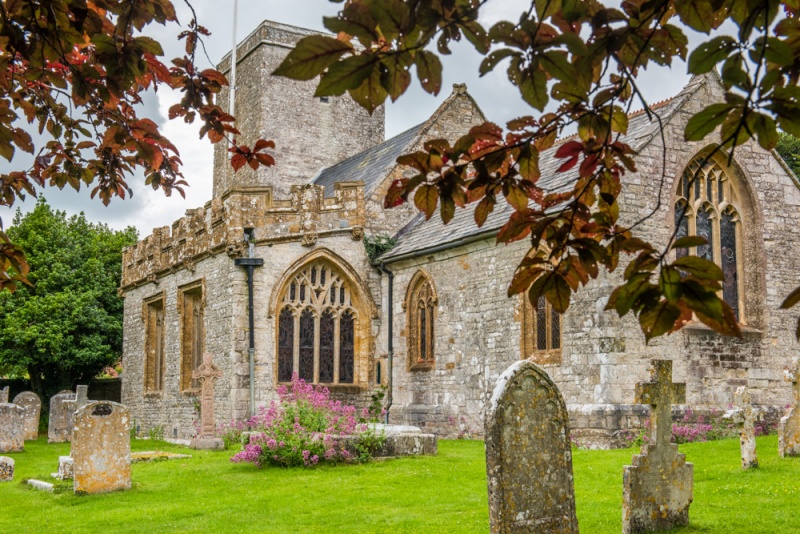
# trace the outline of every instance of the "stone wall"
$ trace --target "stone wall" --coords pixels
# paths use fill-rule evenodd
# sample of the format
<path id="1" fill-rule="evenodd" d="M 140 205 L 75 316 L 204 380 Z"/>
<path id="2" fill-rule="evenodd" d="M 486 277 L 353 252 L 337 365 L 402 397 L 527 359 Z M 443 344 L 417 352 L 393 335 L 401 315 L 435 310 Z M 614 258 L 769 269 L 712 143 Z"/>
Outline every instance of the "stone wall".
<path id="1" fill-rule="evenodd" d="M 237 141 L 252 147 L 255 140 L 262 138 L 273 140 L 277 147 L 271 151 L 276 161 L 276 166 L 255 171 L 246 166 L 234 174 L 230 166 L 227 146 L 223 141 L 215 146 L 214 197 L 218 198 L 230 190 L 239 187 L 274 185 L 276 197 L 283 198 L 289 195 L 291 186 L 308 183 L 318 171 L 374 145 L 384 141 L 384 107 L 379 107 L 370 115 L 347 95 L 327 98 L 327 103 L 313 96 L 317 85 L 316 79 L 305 82 L 270 76 L 301 37 L 320 33 L 266 20 L 238 45 L 237 52 L 235 126 L 241 131 Z M 220 94 L 218 103 L 227 113 L 229 104 L 229 92 L 226 86 Z M 230 77 L 230 54 L 221 61 L 218 69 Z"/>

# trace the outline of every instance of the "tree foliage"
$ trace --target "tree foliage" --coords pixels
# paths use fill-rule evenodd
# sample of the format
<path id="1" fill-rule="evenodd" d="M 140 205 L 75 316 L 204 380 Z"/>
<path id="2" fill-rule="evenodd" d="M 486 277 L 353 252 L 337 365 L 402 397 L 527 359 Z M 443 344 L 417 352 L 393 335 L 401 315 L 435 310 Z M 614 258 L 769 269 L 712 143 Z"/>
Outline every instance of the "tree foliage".
<path id="1" fill-rule="evenodd" d="M 18 150 L 34 155 L 31 167 L 0 175 L 0 205 L 12 206 L 16 199 L 36 194 L 36 187 L 92 187 L 91 195 L 107 205 L 114 196 L 123 198 L 132 191 L 127 182 L 136 169 L 144 171 L 145 183 L 170 195 L 174 190 L 183 195 L 184 180 L 178 150 L 150 118 L 139 116 L 143 93 L 165 87 L 182 93 L 182 100 L 168 111 L 170 119 L 180 118 L 189 123 L 200 120 L 199 134 L 215 144 L 225 139 L 231 144 L 232 164 L 236 170 L 243 166 L 273 165 L 274 161 L 265 150 L 275 146 L 271 141 L 259 140 L 252 149 L 235 141 L 234 118 L 215 104 L 215 96 L 228 81 L 216 70 L 199 68 L 196 56 L 208 31 L 193 18 L 177 37 L 185 42 L 185 55 L 172 60 L 169 66 L 158 58 L 164 54 L 160 43 L 143 33 L 150 24 L 178 24 L 173 3 L 167 0 L 4 0 L 0 5 L 0 156 L 11 162 Z M 0 230 L 0 288 L 12 288 L 25 279 L 27 268 L 22 251 Z M 46 141 L 36 146 L 30 132 L 38 132 Z"/>
<path id="2" fill-rule="evenodd" d="M 89 223 L 83 215 L 68 217 L 61 211 L 53 211 L 42 197 L 33 210 L 23 216 L 18 210 L 8 234 L 10 238 L 23 249 L 30 267 L 28 275 L 31 285 L 20 286 L 16 292 L 0 291 L 0 373 L 20 377 L 28 376 L 35 392 L 42 398 L 47 398 L 61 389 L 70 388 L 95 376 L 105 367 L 117 363 L 121 359 L 123 300 L 117 294 L 121 276 L 122 248 L 137 243 L 137 231 L 132 226 L 123 231 L 113 231 L 105 225 Z"/>
<path id="3" fill-rule="evenodd" d="M 446 224 L 457 209 L 473 204 L 475 224 L 482 225 L 500 198 L 516 209 L 498 235 L 499 243 L 528 239 L 531 248 L 520 263 L 509 286 L 509 295 L 527 291 L 533 303 L 543 294 L 557 311 L 567 310 L 573 293 L 604 270 L 613 271 L 624 263 L 623 283 L 614 290 L 606 308 L 636 315 L 647 339 L 677 330 L 694 317 L 723 334 L 742 335 L 731 308 L 721 298 L 722 271 L 713 262 L 695 256 L 676 259 L 671 250 L 705 244 L 699 237 L 672 238 L 662 250 L 635 234 L 643 219 L 629 226 L 619 224 L 619 201 L 625 174 L 637 171 L 633 150 L 625 141 L 628 113 L 635 104 L 651 110 L 637 83 L 638 76 L 650 65 L 671 66 L 676 57 L 687 61 L 690 74 L 704 74 L 718 68 L 725 91 L 724 102 L 711 103 L 689 120 L 684 133 L 689 142 L 713 136 L 717 148 L 705 157 L 732 151 L 751 139 L 770 151 L 779 141 L 778 129 L 800 136 L 800 24 L 797 0 L 623 0 L 617 6 L 595 0 L 534 0 L 516 21 L 501 21 L 486 29 L 477 18 L 487 0 L 347 0 L 338 16 L 324 19 L 325 26 L 338 36 L 313 35 L 301 41 L 274 73 L 304 81 L 320 76 L 317 96 L 348 94 L 370 112 L 389 98 L 394 101 L 408 89 L 414 72 L 424 90 L 435 95 L 440 90 L 442 65 L 438 56 L 449 53 L 450 42 L 466 39 L 484 58 L 479 68 L 482 76 L 504 63 L 509 79 L 536 113 L 510 121 L 504 129 L 490 122 L 478 126 L 456 141 L 429 140 L 422 151 L 402 156 L 397 161 L 417 170 L 413 176 L 394 181 L 384 201 L 388 208 L 411 200 L 429 219 L 437 209 Z M 540 188 L 539 153 L 552 148 L 562 162 L 557 172 L 573 174 L 568 187 L 553 192 Z M 709 35 L 707 40 L 690 50 L 686 28 Z M 577 137 L 556 146 L 557 136 L 569 127 L 577 128 Z M 729 21 L 736 28 L 736 35 L 722 34 L 719 27 Z M 783 304 L 789 306 L 800 300 L 800 292 Z"/>
<path id="4" fill-rule="evenodd" d="M 786 163 L 792 170 L 796 176 L 800 176 L 800 138 L 795 137 L 780 131 L 779 140 L 776 146 L 776 150 L 781 156 Z"/>

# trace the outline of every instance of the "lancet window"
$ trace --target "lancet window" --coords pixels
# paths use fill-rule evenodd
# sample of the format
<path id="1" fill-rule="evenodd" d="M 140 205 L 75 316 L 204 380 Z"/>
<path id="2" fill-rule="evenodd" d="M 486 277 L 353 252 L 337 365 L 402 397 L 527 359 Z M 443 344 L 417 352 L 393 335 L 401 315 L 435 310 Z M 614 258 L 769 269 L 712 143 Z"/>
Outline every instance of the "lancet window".
<path id="1" fill-rule="evenodd" d="M 193 373 L 202 363 L 202 356 L 204 351 L 205 341 L 204 316 L 205 301 L 202 280 L 181 288 L 178 302 L 181 321 L 181 391 L 199 389 L 199 381 L 191 377 Z"/>
<path id="2" fill-rule="evenodd" d="M 562 315 L 555 310 L 544 297 L 539 297 L 535 306 L 531 304 L 526 292 L 522 297 L 523 318 L 522 323 L 522 358 L 529 358 L 539 364 L 556 363 L 561 363 L 562 333 Z"/>
<path id="3" fill-rule="evenodd" d="M 356 327 L 358 322 L 358 302 L 350 283 L 328 262 L 317 260 L 304 267 L 287 283 L 280 301 L 280 311 L 278 315 L 278 382 L 289 382 L 295 372 L 305 382 L 328 384 L 351 384 L 355 382 Z"/>
<path id="4" fill-rule="evenodd" d="M 407 315 L 407 348 L 409 360 L 409 368 L 414 369 L 429 369 L 433 367 L 435 360 L 435 312 L 437 301 L 436 293 L 431 279 L 424 273 L 420 271 L 414 277 L 409 285 L 405 306 Z"/>
<path id="5" fill-rule="evenodd" d="M 165 357 L 165 333 L 164 300 L 163 295 L 159 295 L 146 301 L 144 305 L 145 337 L 145 391 L 149 393 L 162 392 L 164 387 Z"/>
<path id="6" fill-rule="evenodd" d="M 743 278 L 742 267 L 742 223 L 738 185 L 733 175 L 714 159 L 704 162 L 705 157 L 696 157 L 686 168 L 678 184 L 677 198 L 674 209 L 674 217 L 678 238 L 693 235 L 704 237 L 708 243 L 697 247 L 678 249 L 675 254 L 679 257 L 691 254 L 718 263 L 724 274 L 722 297 L 731 307 L 737 320 L 742 321 L 743 309 L 740 282 Z"/>

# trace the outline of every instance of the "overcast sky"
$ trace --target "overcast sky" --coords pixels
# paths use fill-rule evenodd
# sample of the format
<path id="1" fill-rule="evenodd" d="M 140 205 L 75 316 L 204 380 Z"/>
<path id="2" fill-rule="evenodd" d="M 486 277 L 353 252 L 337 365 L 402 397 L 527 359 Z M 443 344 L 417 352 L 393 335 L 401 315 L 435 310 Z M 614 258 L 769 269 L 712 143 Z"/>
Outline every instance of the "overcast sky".
<path id="1" fill-rule="evenodd" d="M 116 229 L 130 225 L 137 226 L 141 237 L 149 235 L 154 227 L 169 225 L 184 214 L 185 210 L 201 206 L 211 198 L 212 184 L 213 152 L 208 141 L 198 139 L 197 127 L 166 119 L 166 110 L 179 99 L 177 95 L 164 90 L 147 98 L 147 107 L 151 112 L 151 118 L 162 124 L 163 132 L 179 149 L 184 165 L 183 172 L 190 184 L 185 200 L 176 194 L 168 198 L 144 185 L 140 174 L 128 182 L 134 190 L 133 198 L 114 199 L 107 208 L 96 199 L 91 201 L 87 188 L 79 192 L 48 188 L 44 193 L 50 204 L 71 214 L 83 211 L 91 221 L 103 221 Z M 470 92 L 490 120 L 503 124 L 509 119 L 533 112 L 519 97 L 517 89 L 508 82 L 503 63 L 493 72 L 482 78 L 477 75 L 481 57 L 468 46 L 455 45 L 452 56 L 443 59 L 444 71 L 442 91 L 436 98 L 423 92 L 415 79 L 406 95 L 386 108 L 386 134 L 389 138 L 425 120 L 449 94 L 453 83 L 466 83 Z M 241 41 L 265 19 L 313 29 L 324 30 L 321 17 L 335 15 L 341 5 L 323 0 L 238 0 L 237 41 Z M 191 0 L 200 22 L 212 32 L 206 43 L 209 57 L 214 66 L 231 48 L 234 22 L 232 0 Z M 675 95 L 688 80 L 685 64 L 678 62 L 671 71 L 661 70 L 648 73 L 641 82 L 652 103 Z M 529 1 L 511 0 L 491 0 L 481 15 L 482 22 L 490 24 L 503 19 L 515 21 Z M 162 43 L 168 60 L 183 53 L 176 36 L 182 29 L 172 24 L 168 27 L 154 26 L 152 33 Z M 188 9 L 181 0 L 174 0 L 181 24 L 188 24 L 190 17 Z M 10 166 L 0 161 L 0 171 L 27 166 L 25 161 L 15 159 Z M 11 210 L 0 208 L 0 216 L 6 226 L 11 222 Z M 31 208 L 35 200 L 15 204 L 25 211 Z"/>

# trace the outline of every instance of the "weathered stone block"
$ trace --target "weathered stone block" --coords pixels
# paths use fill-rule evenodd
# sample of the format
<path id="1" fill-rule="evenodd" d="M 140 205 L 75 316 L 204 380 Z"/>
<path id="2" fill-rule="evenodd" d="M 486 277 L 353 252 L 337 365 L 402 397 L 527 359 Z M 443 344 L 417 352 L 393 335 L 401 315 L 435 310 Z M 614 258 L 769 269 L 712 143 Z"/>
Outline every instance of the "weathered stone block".
<path id="1" fill-rule="evenodd" d="M 129 489 L 131 485 L 130 424 L 127 408 L 121 404 L 107 401 L 96 401 L 86 404 L 75 412 L 73 419 L 72 457 L 74 461 L 74 480 L 73 485 L 75 493 L 99 493 L 123 489 Z"/>
<path id="2" fill-rule="evenodd" d="M 512 365 L 500 376 L 495 387 L 486 419 L 486 448 L 491 533 L 541 532 L 556 533 L 578 533 L 578 525 L 575 510 L 571 449 L 567 410 L 558 388 L 541 368 L 529 361 L 523 360 Z"/>

